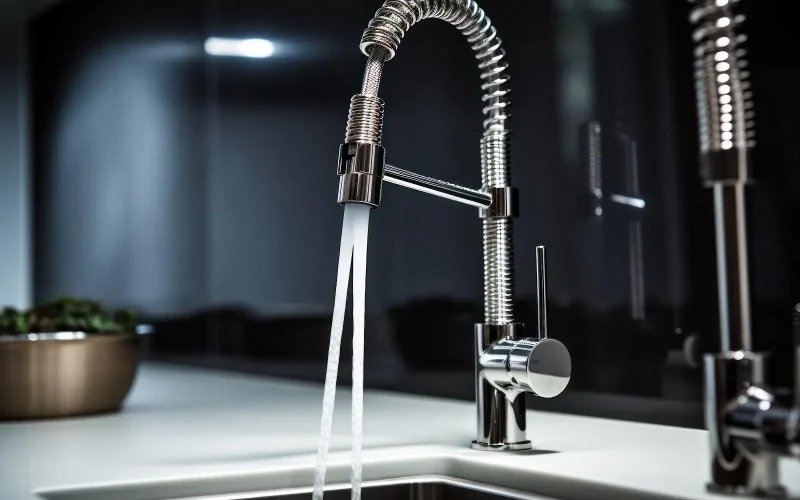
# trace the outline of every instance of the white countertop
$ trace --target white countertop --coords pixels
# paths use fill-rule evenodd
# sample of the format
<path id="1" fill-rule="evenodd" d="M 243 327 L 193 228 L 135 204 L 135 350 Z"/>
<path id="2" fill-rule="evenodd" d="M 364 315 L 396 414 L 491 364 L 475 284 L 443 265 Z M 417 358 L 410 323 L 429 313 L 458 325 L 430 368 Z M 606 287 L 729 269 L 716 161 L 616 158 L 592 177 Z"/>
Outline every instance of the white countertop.
<path id="1" fill-rule="evenodd" d="M 162 365 L 144 365 L 122 413 L 104 416 L 23 423 L 0 423 L 0 500 L 28 500 L 38 498 L 35 491 L 90 487 L 124 483 L 190 484 L 201 479 L 209 484 L 226 479 L 242 486 L 257 485 L 267 476 L 279 474 L 286 485 L 308 485 L 312 484 L 323 388 L 319 385 Z M 513 468 L 514 474 L 536 480 L 626 488 L 633 491 L 662 493 L 666 498 L 719 498 L 704 493 L 709 463 L 705 431 L 530 411 L 528 415 L 529 436 L 536 448 L 560 453 L 503 454 L 472 451 L 468 446 L 475 433 L 475 409 L 473 404 L 431 398 L 365 391 L 365 478 L 380 476 L 382 461 L 398 458 L 457 461 L 457 465 L 433 473 L 458 473 L 452 468 L 469 467 L 490 470 L 496 467 Z M 344 480 L 349 462 L 349 392 L 338 390 L 329 479 Z M 783 460 L 782 479 L 793 492 L 800 492 L 800 464 Z M 73 498 L 89 498 L 85 493 Z"/>

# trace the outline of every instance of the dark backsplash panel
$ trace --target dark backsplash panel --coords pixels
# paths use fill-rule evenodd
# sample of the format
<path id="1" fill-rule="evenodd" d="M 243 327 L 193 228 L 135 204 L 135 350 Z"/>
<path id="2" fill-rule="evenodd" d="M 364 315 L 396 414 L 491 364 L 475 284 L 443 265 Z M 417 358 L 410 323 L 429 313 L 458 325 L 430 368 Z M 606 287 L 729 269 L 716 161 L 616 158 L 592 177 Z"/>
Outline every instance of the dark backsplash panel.
<path id="1" fill-rule="evenodd" d="M 70 0 L 40 15 L 30 27 L 35 215 L 35 293 L 38 301 L 66 292 L 142 309 L 156 329 L 148 344 L 152 358 L 318 381 L 323 380 L 342 210 L 336 203 L 335 154 L 343 136 L 349 98 L 359 90 L 364 63 L 356 42 L 379 1 L 243 0 L 184 2 L 176 0 Z M 570 390 L 555 400 L 533 402 L 538 408 L 690 426 L 701 426 L 699 355 L 716 347 L 716 288 L 711 196 L 699 183 L 689 3 L 670 0 L 482 1 L 500 31 L 511 63 L 513 116 L 513 183 L 520 188 L 522 215 L 516 225 L 518 317 L 533 326 L 535 318 L 535 245 L 548 246 L 550 332 L 570 347 L 574 369 Z M 371 215 L 366 386 L 467 399 L 473 397 L 473 323 L 482 317 L 480 225 L 474 211 L 388 185 L 382 207 Z M 756 178 L 750 199 L 751 253 L 756 347 L 777 351 L 776 380 L 788 380 L 792 309 L 800 297 L 800 227 L 799 102 L 793 94 L 800 84 L 799 46 L 772 1 L 744 0 L 757 115 Z M 387 104 L 384 142 L 392 164 L 473 187 L 479 184 L 480 90 L 474 60 L 458 31 L 429 20 L 414 28 L 387 69 L 381 93 Z M 636 143 L 636 189 L 648 204 L 641 214 L 592 202 L 580 136 L 590 120 L 603 127 L 603 192 L 631 193 L 631 167 L 624 148 Z M 264 61 L 206 57 L 201 48 L 207 36 L 264 37 L 276 42 L 277 55 Z M 642 255 L 640 305 L 632 301 L 631 255 Z M 641 243 L 630 245 L 632 223 L 640 227 Z"/>

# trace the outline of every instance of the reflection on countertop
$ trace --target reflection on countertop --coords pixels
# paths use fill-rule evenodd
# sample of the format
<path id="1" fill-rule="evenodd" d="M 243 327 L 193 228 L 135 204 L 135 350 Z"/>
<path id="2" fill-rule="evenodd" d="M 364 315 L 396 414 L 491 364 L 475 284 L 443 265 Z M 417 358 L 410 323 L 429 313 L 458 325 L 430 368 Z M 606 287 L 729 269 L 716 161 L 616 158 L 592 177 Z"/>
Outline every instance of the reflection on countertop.
<path id="1" fill-rule="evenodd" d="M 550 305 L 550 330 L 568 345 L 573 357 L 573 383 L 563 397 L 550 400 L 534 400 L 530 405 L 538 409 L 700 428 L 703 424 L 701 407 L 702 381 L 699 366 L 699 341 L 675 327 L 676 310 L 648 302 L 647 319 L 632 320 L 627 307 L 596 313 L 576 304 L 566 306 Z M 221 308 L 183 317 L 153 320 L 154 333 L 149 340 L 147 356 L 152 359 L 196 366 L 319 382 L 324 380 L 331 317 L 323 313 L 263 315 L 241 308 Z M 432 298 L 394 307 L 384 315 L 371 314 L 367 320 L 366 387 L 467 400 L 474 399 L 472 328 L 482 315 L 479 302 Z M 344 336 L 340 383 L 349 384 L 350 339 Z M 520 318 L 535 318 L 535 301 L 521 301 L 518 305 Z"/>

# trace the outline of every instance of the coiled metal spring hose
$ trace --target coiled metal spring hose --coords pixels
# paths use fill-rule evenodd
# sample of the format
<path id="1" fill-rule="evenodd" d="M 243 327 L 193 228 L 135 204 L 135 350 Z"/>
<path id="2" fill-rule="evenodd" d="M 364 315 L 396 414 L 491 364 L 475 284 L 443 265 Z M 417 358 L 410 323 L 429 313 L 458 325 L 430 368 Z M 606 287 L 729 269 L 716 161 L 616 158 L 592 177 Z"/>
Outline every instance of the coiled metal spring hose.
<path id="1" fill-rule="evenodd" d="M 702 154 L 733 149 L 743 150 L 755 146 L 754 115 L 748 70 L 743 69 L 747 66 L 746 51 L 743 46 L 747 36 L 737 32 L 745 19 L 744 15 L 735 13 L 735 5 L 739 0 L 692 0 L 697 4 L 689 17 L 697 26 L 692 36 L 695 42 L 695 74 L 698 114 L 700 125 L 700 145 Z"/>
<path id="2" fill-rule="evenodd" d="M 370 142 L 379 145 L 382 139 L 383 101 L 377 97 L 384 63 L 394 57 L 402 39 L 413 25 L 425 19 L 439 19 L 450 23 L 462 32 L 475 53 L 481 74 L 484 108 L 484 133 L 481 142 L 482 168 L 482 186 L 484 190 L 509 186 L 510 178 L 508 115 L 508 65 L 504 59 L 505 53 L 495 27 L 474 0 L 387 0 L 377 12 L 364 33 L 359 47 L 368 58 L 361 95 L 352 98 L 345 142 Z M 485 323 L 501 325 L 513 323 L 514 280 L 513 225 L 511 218 L 485 217 L 483 221 Z"/>

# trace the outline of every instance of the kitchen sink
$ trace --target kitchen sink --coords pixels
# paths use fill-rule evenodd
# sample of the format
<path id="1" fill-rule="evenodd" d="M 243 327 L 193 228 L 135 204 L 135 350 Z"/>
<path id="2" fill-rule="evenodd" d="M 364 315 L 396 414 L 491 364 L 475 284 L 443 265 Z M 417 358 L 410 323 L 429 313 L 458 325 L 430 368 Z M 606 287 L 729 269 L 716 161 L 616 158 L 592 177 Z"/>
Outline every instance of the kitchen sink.
<path id="1" fill-rule="evenodd" d="M 639 500 L 677 498 L 635 489 L 605 485 L 594 480 L 583 480 L 567 473 L 535 470 L 536 456 L 547 457 L 553 455 L 542 452 L 498 455 L 461 450 L 456 452 L 423 446 L 383 450 L 364 462 L 362 497 L 366 500 L 484 500 L 501 499 L 534 500 Z M 153 480 L 89 484 L 36 490 L 35 495 L 44 500 L 311 500 L 314 471 L 305 458 L 296 464 L 266 465 L 250 471 L 212 474 L 198 473 Z M 328 466 L 325 500 L 349 500 L 351 493 L 349 483 L 350 461 L 338 460 Z M 523 467 L 516 465 L 516 460 L 527 460 Z"/>
<path id="2" fill-rule="evenodd" d="M 369 500 L 491 500 L 499 499 L 538 500 L 553 500 L 549 498 L 464 480 L 441 476 L 420 476 L 407 478 L 364 482 L 362 490 L 362 498 Z M 179 500 L 309 500 L 312 488 L 295 488 L 290 489 L 256 492 L 244 494 L 208 496 L 185 498 Z M 349 500 L 351 493 L 349 484 L 326 486 L 325 500 Z"/>

